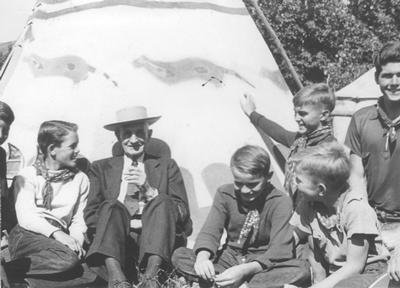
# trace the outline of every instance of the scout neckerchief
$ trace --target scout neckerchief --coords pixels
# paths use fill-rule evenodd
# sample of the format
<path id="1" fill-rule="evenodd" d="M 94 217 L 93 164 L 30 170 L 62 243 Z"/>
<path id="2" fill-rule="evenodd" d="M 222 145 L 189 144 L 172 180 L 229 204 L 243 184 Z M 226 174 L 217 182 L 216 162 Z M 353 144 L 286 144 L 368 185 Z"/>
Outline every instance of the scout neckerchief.
<path id="1" fill-rule="evenodd" d="M 49 172 L 45 165 L 43 155 L 39 155 L 33 165 L 36 169 L 36 176 L 42 176 L 45 180 L 45 184 L 42 190 L 43 205 L 46 209 L 51 210 L 51 203 L 53 199 L 54 193 L 51 183 L 60 182 L 65 182 L 73 178 L 78 171 L 75 169 L 64 169 L 56 171 L 55 173 L 51 172 L 51 175 L 49 175 Z"/>
<path id="2" fill-rule="evenodd" d="M 291 157 L 295 155 L 295 154 L 304 150 L 310 146 L 314 146 L 320 143 L 329 137 L 333 136 L 332 128 L 329 124 L 328 126 L 324 126 L 308 134 L 303 135 L 295 140 L 290 149 L 289 155 L 287 160 L 287 164 L 285 174 L 285 179 L 284 186 L 285 190 L 289 192 L 290 196 L 293 197 L 294 191 L 291 186 L 295 182 L 293 181 L 294 173 L 294 163 L 291 162 Z"/>
<path id="3" fill-rule="evenodd" d="M 386 113 L 384 112 L 383 107 L 383 97 L 380 97 L 376 106 L 377 108 L 378 116 L 383 124 L 386 131 L 385 132 L 386 139 L 385 144 L 385 151 L 389 151 L 389 145 L 395 143 L 397 138 L 396 131 L 400 126 L 400 116 L 393 120 L 390 120 Z"/>
<path id="4" fill-rule="evenodd" d="M 305 149 L 309 146 L 314 146 L 319 143 L 321 142 L 330 136 L 333 135 L 331 126 L 327 125 L 320 128 L 308 134 L 303 135 L 295 140 L 290 149 L 288 160 L 295 154 Z"/>
<path id="5" fill-rule="evenodd" d="M 255 199 L 250 207 L 242 207 L 248 210 L 245 221 L 241 229 L 237 243 L 249 246 L 255 242 L 259 232 L 260 216 L 259 210 L 257 208 L 260 203 L 265 203 L 265 201 L 260 201 L 262 197 L 257 197 L 259 198 Z M 265 187 L 261 189 L 263 189 L 264 196 L 269 193 L 272 189 L 271 183 L 266 183 Z M 248 238 L 251 232 L 251 237 L 249 240 Z"/>

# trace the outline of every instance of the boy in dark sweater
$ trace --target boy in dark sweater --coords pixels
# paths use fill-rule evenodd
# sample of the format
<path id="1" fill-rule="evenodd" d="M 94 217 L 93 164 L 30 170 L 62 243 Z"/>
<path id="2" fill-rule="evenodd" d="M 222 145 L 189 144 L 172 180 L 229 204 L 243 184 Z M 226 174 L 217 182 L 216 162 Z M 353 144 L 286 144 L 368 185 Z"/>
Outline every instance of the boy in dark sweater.
<path id="1" fill-rule="evenodd" d="M 265 150 L 260 147 L 247 145 L 237 150 L 231 158 L 231 169 L 234 179 L 234 183 L 225 185 L 219 188 L 217 192 L 206 222 L 198 236 L 193 250 L 186 248 L 180 248 L 174 253 L 172 261 L 177 270 L 185 276 L 191 276 L 198 279 L 202 287 L 209 287 L 213 282 L 220 287 L 232 285 L 238 287 L 246 282 L 249 287 L 276 287 L 286 283 L 301 285 L 307 282 L 309 278 L 309 270 L 307 264 L 303 261 L 294 259 L 292 231 L 288 222 L 292 212 L 292 204 L 288 196 L 274 188 L 269 181 L 271 177 L 269 156 Z M 228 234 L 222 250 L 218 250 L 224 230 Z"/>

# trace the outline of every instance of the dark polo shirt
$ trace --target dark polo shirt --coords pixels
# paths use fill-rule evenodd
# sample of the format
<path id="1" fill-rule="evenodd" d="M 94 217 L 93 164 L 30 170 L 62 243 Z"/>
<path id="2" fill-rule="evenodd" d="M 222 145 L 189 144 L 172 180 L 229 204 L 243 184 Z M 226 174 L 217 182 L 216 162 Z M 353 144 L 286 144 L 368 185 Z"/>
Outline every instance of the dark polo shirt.
<path id="1" fill-rule="evenodd" d="M 255 207 L 260 213 L 259 231 L 254 243 L 248 247 L 238 244 L 239 235 L 246 219 L 247 211 L 242 205 L 239 196 L 235 193 L 233 184 L 228 184 L 219 188 L 215 196 L 214 201 L 204 225 L 196 240 L 194 250 L 196 254 L 201 250 L 207 250 L 211 252 L 213 258 L 216 254 L 225 228 L 227 235 L 226 244 L 233 249 L 245 256 L 247 262 L 256 261 L 260 263 L 265 269 L 271 266 L 274 262 L 278 262 L 294 258 L 293 249 L 293 229 L 289 223 L 292 212 L 292 206 L 290 198 L 282 192 L 276 189 L 271 185 L 254 201 Z"/>
<path id="2" fill-rule="evenodd" d="M 396 142 L 391 145 L 389 151 L 385 151 L 386 136 L 386 131 L 378 115 L 376 105 L 372 105 L 361 109 L 354 113 L 349 126 L 346 137 L 345 144 L 350 148 L 352 152 L 359 156 L 362 160 L 367 181 L 367 189 L 369 201 L 371 206 L 391 212 L 400 212 L 400 132 L 398 128 L 396 132 L 397 137 Z"/>

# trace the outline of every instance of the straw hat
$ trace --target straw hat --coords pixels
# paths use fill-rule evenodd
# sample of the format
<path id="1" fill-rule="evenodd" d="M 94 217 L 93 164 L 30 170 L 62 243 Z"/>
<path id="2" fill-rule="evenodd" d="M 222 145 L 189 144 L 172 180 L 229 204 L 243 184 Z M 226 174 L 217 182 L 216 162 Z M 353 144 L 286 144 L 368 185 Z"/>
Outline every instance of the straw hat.
<path id="1" fill-rule="evenodd" d="M 127 125 L 143 123 L 147 123 L 150 125 L 156 122 L 161 116 L 155 116 L 149 117 L 147 113 L 147 109 L 143 106 L 134 106 L 118 110 L 116 113 L 115 122 L 105 125 L 104 128 L 111 131 L 115 131 L 119 127 Z"/>

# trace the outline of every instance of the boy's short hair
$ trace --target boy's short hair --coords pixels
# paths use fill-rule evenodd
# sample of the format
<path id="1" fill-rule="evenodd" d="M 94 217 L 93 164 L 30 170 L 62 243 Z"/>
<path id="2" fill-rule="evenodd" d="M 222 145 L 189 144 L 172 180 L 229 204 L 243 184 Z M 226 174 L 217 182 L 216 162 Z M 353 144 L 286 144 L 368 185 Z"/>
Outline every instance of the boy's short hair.
<path id="1" fill-rule="evenodd" d="M 317 84 L 312 84 L 305 87 L 295 94 L 293 98 L 293 103 L 295 107 L 297 107 L 308 104 L 314 105 L 319 104 L 323 105 L 327 109 L 331 112 L 333 111 L 335 107 L 336 99 L 335 95 L 333 91 L 327 84 L 323 83 L 315 83 Z"/>
<path id="2" fill-rule="evenodd" d="M 13 122 L 15 118 L 14 114 L 12 110 L 9 105 L 4 102 L 0 101 L 0 120 L 3 120 L 7 125 L 11 125 Z"/>
<path id="3" fill-rule="evenodd" d="M 384 45 L 380 50 L 374 57 L 374 64 L 376 69 L 375 74 L 375 78 L 377 79 L 379 75 L 382 70 L 382 66 L 383 66 L 391 62 L 400 62 L 400 41 L 395 41 L 397 42 L 390 42 Z"/>
<path id="4" fill-rule="evenodd" d="M 231 158 L 231 164 L 230 162 L 231 167 L 236 169 L 240 172 L 245 174 L 249 174 L 253 175 L 257 177 L 264 177 L 269 175 L 270 167 L 270 158 L 266 150 L 258 146 L 251 145 L 247 145 L 240 148 L 235 152 Z"/>
<path id="5" fill-rule="evenodd" d="M 68 122 L 56 120 L 46 121 L 42 123 L 39 129 L 38 137 L 37 139 L 40 152 L 47 156 L 47 148 L 52 144 L 59 146 L 63 141 L 63 137 L 67 135 L 71 132 L 76 132 L 78 128 L 76 124 Z"/>
<path id="6" fill-rule="evenodd" d="M 300 152 L 294 157 L 293 161 L 295 161 L 295 170 L 309 175 L 314 178 L 315 182 L 319 181 L 323 183 L 328 187 L 334 189 L 340 188 L 345 183 L 346 183 L 350 175 L 350 161 L 344 148 L 342 145 L 336 142 L 326 142 L 316 146 L 310 147 L 305 150 Z"/>

